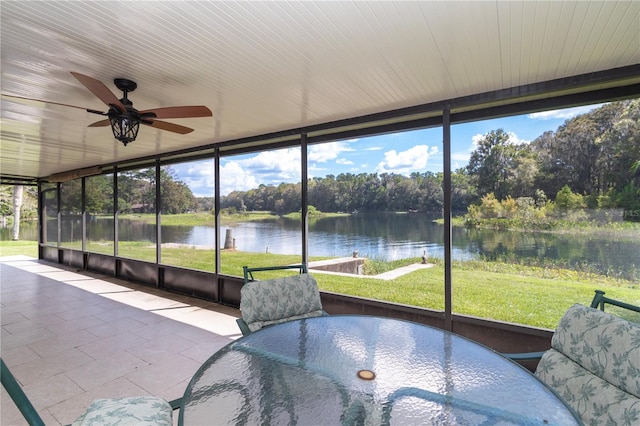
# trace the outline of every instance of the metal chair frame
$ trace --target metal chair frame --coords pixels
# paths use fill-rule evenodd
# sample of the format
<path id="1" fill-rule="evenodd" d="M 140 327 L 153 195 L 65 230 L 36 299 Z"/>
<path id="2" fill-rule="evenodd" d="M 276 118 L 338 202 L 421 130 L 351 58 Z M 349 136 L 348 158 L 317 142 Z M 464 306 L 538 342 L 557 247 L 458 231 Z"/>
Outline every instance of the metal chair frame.
<path id="1" fill-rule="evenodd" d="M 591 308 L 595 308 L 604 311 L 605 309 L 605 304 L 616 306 L 636 312 L 640 313 L 640 307 L 628 303 L 613 299 L 604 296 L 605 292 L 601 290 L 595 290 L 595 294 L 590 305 Z M 538 352 L 514 353 L 503 353 L 502 355 L 514 361 L 523 361 L 538 360 L 542 358 L 544 351 L 540 351 Z"/>
<path id="2" fill-rule="evenodd" d="M 307 273 L 307 264 L 295 264 L 293 265 L 276 266 L 264 267 L 258 267 L 250 268 L 247 266 L 243 266 L 244 278 L 244 284 L 247 284 L 249 282 L 258 281 L 253 277 L 253 272 L 264 271 L 287 270 L 294 269 L 298 269 L 300 274 Z"/>

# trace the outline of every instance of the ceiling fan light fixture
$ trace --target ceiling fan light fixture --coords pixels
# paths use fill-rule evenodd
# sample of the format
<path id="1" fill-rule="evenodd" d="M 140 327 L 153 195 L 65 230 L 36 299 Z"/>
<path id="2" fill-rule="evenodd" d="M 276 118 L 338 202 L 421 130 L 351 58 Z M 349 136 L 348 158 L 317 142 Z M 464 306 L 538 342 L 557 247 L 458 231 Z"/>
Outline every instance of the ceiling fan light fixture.
<path id="1" fill-rule="evenodd" d="M 128 113 L 109 113 L 109 119 L 114 137 L 121 142 L 125 146 L 136 139 L 140 125 L 140 119 L 132 116 Z"/>

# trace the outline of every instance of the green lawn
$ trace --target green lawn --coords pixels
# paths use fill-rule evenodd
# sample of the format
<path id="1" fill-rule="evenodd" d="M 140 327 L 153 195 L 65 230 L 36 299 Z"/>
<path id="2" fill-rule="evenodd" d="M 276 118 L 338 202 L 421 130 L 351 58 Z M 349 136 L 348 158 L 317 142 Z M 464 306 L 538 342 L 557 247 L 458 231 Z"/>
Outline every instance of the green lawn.
<path id="1" fill-rule="evenodd" d="M 495 262 L 456 262 L 453 267 L 453 311 L 456 313 L 552 329 L 572 303 L 590 304 L 595 289 L 605 290 L 609 297 L 623 300 L 640 306 L 640 291 L 638 282 L 611 279 L 603 276 L 585 275 L 570 270 L 530 267 Z M 432 268 L 419 270 L 392 280 L 387 281 L 371 278 L 353 278 L 318 273 L 314 274 L 322 290 L 403 304 L 440 310 L 444 310 L 444 268 L 440 261 Z M 256 266 L 281 265 L 300 262 L 300 257 L 224 250 L 221 254 L 222 273 L 231 275 L 242 276 L 242 266 L 247 264 Z M 213 271 L 214 251 L 190 247 L 162 249 L 162 263 L 208 271 Z M 25 241 L 1 241 L 0 246 L 0 256 L 23 255 L 37 257 L 37 243 Z M 154 262 L 156 249 L 146 243 L 120 247 L 120 254 Z M 259 279 L 266 279 L 276 276 L 279 272 L 265 272 Z"/>

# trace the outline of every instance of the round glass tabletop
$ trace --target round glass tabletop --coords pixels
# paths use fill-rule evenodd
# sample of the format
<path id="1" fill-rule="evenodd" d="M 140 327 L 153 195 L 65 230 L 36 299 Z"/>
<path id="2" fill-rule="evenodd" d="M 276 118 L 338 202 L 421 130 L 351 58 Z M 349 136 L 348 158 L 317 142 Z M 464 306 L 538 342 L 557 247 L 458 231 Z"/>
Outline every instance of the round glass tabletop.
<path id="1" fill-rule="evenodd" d="M 555 394 L 527 370 L 487 348 L 453 333 L 407 321 L 367 316 L 328 316 L 290 322 L 266 328 L 231 343 L 212 356 L 196 373 L 185 391 L 178 424 L 190 425 L 211 424 L 299 424 L 303 425 L 372 424 L 379 425 L 440 424 L 563 425 L 580 424 L 571 411 Z"/>

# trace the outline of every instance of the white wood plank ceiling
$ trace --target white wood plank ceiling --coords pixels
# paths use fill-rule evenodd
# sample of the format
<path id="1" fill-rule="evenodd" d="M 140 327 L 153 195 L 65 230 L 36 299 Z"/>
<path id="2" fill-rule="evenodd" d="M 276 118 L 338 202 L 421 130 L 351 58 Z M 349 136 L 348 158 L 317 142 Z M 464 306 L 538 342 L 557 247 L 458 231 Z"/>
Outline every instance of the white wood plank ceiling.
<path id="1" fill-rule="evenodd" d="M 139 87 L 128 96 L 138 110 L 169 106 L 206 105 L 213 111 L 213 117 L 165 120 L 196 129 L 190 134 L 180 135 L 143 126 L 136 141 L 125 147 L 114 139 L 108 127 L 86 128 L 100 117 L 85 110 L 3 96 L 1 109 L 0 174 L 7 176 L 41 177 L 68 170 L 126 160 L 267 133 L 572 76 L 640 64 L 640 1 L 487 1 L 397 2 L 335 1 L 301 2 L 148 1 L 54 2 L 1 1 L 0 6 L 1 90 L 3 95 L 18 96 L 105 111 L 109 108 L 70 75 L 70 70 L 101 80 L 120 98 L 122 94 L 113 84 L 113 78 L 122 77 L 136 81 Z"/>

